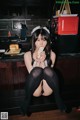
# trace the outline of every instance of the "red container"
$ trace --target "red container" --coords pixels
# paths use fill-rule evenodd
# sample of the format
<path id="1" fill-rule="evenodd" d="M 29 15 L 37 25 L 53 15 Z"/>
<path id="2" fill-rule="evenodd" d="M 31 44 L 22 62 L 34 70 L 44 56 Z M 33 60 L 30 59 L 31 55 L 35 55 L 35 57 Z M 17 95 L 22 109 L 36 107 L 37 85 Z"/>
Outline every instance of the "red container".
<path id="1" fill-rule="evenodd" d="M 78 16 L 74 16 L 70 15 L 72 16 L 59 16 L 58 19 L 58 27 L 57 25 L 58 29 L 58 34 L 61 35 L 74 35 L 78 34 L 78 29 L 79 17 Z"/>

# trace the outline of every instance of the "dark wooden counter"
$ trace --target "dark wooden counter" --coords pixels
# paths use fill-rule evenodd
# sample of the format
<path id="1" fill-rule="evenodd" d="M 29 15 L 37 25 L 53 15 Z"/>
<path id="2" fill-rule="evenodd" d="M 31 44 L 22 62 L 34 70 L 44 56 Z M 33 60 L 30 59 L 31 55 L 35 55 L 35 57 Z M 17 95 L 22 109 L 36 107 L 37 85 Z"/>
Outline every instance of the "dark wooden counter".
<path id="1" fill-rule="evenodd" d="M 6 111 L 9 112 L 10 116 L 12 114 L 21 114 L 20 107 L 21 103 L 24 98 L 25 94 L 24 88 L 24 84 L 28 74 L 28 72 L 26 68 L 23 60 L 23 56 L 15 56 L 9 57 L 10 56 L 6 57 L 2 57 L 0 60 L 0 112 Z M 71 107 L 75 107 L 80 106 L 80 54 L 71 54 L 69 55 L 65 54 L 67 55 L 62 55 L 58 56 L 56 62 L 55 67 L 54 67 L 56 72 L 58 75 L 61 82 L 60 81 L 61 94 L 66 104 L 70 105 Z M 42 96 L 38 98 L 33 97 L 30 107 L 30 111 L 35 112 L 54 109 L 57 109 L 57 107 L 54 100 L 54 96 L 50 95 L 52 96 L 44 97 Z"/>

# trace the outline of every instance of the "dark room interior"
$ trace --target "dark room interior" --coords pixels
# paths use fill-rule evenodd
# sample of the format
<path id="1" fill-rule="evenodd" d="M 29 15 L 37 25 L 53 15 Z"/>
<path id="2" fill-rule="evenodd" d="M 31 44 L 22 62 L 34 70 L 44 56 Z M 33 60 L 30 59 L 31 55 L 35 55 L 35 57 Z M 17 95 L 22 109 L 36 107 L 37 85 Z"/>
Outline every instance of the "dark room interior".
<path id="1" fill-rule="evenodd" d="M 78 0 L 2 0 L 0 4 L 0 118 L 1 116 L 1 112 L 8 112 L 9 120 L 37 120 L 41 119 L 46 120 L 58 120 L 56 119 L 65 120 L 79 120 L 80 118 L 80 1 Z M 29 110 L 31 114 L 32 113 L 30 117 L 24 116 L 22 116 L 21 112 L 20 105 L 23 100 L 25 96 L 24 86 L 26 77 L 28 74 L 28 72 L 25 66 L 24 61 L 24 53 L 29 50 L 31 49 L 30 43 L 31 37 L 31 32 L 34 27 L 38 26 L 38 25 L 42 26 L 46 26 L 50 31 L 51 45 L 52 50 L 56 53 L 56 62 L 54 68 L 59 78 L 64 86 L 61 90 L 61 94 L 63 98 L 65 103 L 72 108 L 72 112 L 69 115 L 65 114 L 59 112 L 54 99 L 54 94 L 47 97 L 42 96 L 38 98 L 34 97 L 32 97 L 32 99 Z M 16 54 L 17 55 L 8 54 L 9 48 L 11 44 L 18 44 L 20 49 L 21 49 L 20 53 Z M 66 13 L 60 14 L 58 13 L 62 4 L 63 6 L 65 1 L 69 2 L 69 6 L 64 8 L 63 12 L 69 10 L 70 7 L 70 13 Z M 64 31 L 63 29 L 64 26 Z"/>

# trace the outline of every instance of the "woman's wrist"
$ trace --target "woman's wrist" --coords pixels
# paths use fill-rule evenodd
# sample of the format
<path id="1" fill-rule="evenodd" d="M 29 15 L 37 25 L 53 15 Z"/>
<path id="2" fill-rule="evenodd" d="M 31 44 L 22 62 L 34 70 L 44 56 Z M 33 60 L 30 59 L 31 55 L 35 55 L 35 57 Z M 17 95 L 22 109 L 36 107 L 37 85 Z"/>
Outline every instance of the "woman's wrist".
<path id="1" fill-rule="evenodd" d="M 52 69 L 54 65 L 52 63 L 51 65 Z"/>
<path id="2" fill-rule="evenodd" d="M 33 64 L 33 67 L 39 66 L 39 62 L 35 60 Z"/>
<path id="3" fill-rule="evenodd" d="M 36 61 L 34 61 L 33 66 L 33 68 L 36 67 Z"/>
<path id="4" fill-rule="evenodd" d="M 45 68 L 46 66 L 45 61 L 41 61 L 35 60 L 33 64 L 33 67 L 40 67 Z"/>

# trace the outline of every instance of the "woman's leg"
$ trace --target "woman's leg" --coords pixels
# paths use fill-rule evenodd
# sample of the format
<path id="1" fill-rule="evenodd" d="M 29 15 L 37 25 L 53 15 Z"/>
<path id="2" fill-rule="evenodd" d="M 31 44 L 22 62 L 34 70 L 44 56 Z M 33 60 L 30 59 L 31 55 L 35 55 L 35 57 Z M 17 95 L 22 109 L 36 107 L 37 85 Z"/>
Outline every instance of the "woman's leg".
<path id="1" fill-rule="evenodd" d="M 28 112 L 29 106 L 31 99 L 32 96 L 34 92 L 39 85 L 41 81 L 43 78 L 43 69 L 38 67 L 35 67 L 31 72 L 28 77 L 25 84 L 25 99 L 21 108 L 22 108 L 23 113 L 26 114 Z"/>
<path id="2" fill-rule="evenodd" d="M 66 110 L 66 107 L 64 103 L 61 98 L 60 94 L 59 85 L 59 80 L 56 74 L 51 68 L 47 67 L 46 68 L 45 67 L 43 72 L 44 78 L 48 84 L 51 88 L 52 89 L 53 89 L 56 103 L 59 109 L 62 111 Z"/>
<path id="3" fill-rule="evenodd" d="M 43 93 L 42 94 L 43 96 L 47 96 L 51 95 L 53 91 L 46 81 L 47 80 L 43 80 L 43 84 L 42 87 Z"/>
<path id="4" fill-rule="evenodd" d="M 38 97 L 42 95 L 42 80 L 39 85 L 35 91 L 34 91 L 33 95 L 34 97 Z"/>

